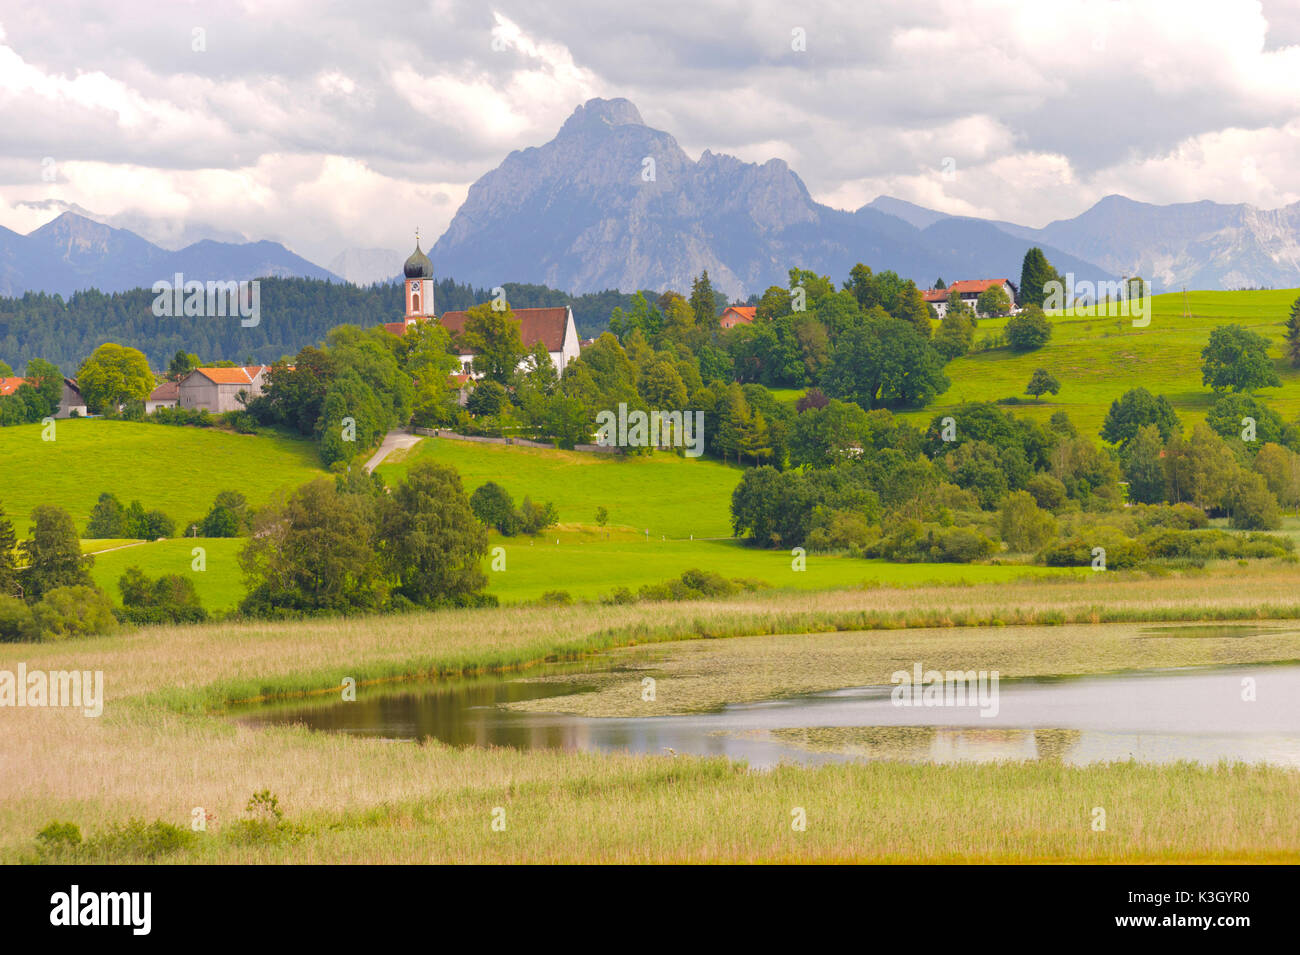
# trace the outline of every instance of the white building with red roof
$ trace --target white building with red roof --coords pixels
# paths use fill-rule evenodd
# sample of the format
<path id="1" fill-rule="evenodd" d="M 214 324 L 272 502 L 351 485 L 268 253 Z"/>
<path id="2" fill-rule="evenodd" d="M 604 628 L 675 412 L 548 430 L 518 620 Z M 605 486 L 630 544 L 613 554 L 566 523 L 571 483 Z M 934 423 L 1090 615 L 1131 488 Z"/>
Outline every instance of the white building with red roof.
<path id="1" fill-rule="evenodd" d="M 949 296 L 956 291 L 964 302 L 972 311 L 976 310 L 976 303 L 980 294 L 993 287 L 1002 286 L 1015 312 L 1016 290 L 1015 286 L 1009 279 L 979 279 L 957 281 L 943 289 L 930 289 L 922 292 L 923 299 L 935 309 L 941 319 L 945 316 Z"/>

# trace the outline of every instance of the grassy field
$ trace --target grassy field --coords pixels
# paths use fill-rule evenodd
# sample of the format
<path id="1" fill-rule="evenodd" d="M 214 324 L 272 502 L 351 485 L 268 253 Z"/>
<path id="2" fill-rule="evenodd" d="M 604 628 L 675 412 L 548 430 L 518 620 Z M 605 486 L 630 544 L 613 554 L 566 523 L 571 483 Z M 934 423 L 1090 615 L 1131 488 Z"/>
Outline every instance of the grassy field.
<path id="1" fill-rule="evenodd" d="M 1297 657 L 1296 640 L 1122 640 L 1115 629 L 1066 626 L 1107 620 L 1300 617 L 1293 567 L 1267 565 L 1245 573 L 1234 567 L 1158 579 L 1124 574 L 967 587 L 769 594 L 684 605 L 499 609 L 332 621 L 150 628 L 129 635 L 32 646 L 0 645 L 0 669 L 102 669 L 107 686 L 104 714 L 92 720 L 71 709 L 6 709 L 0 753 L 0 860 L 14 862 L 33 851 L 35 831 L 54 819 L 77 822 L 89 837 L 133 817 L 187 825 L 196 806 L 211 815 L 208 831 L 171 861 L 250 863 L 262 862 L 895 860 L 902 861 L 1300 861 L 1300 832 L 1293 823 L 1300 773 L 1269 768 L 1114 765 L 1072 768 L 1053 763 L 933 766 L 880 763 L 754 773 L 721 760 L 403 745 L 288 727 L 256 728 L 230 721 L 221 703 L 262 692 L 327 691 L 348 674 L 362 681 L 507 666 L 656 641 L 750 633 L 793 636 L 671 644 L 684 663 L 659 686 L 661 700 L 694 679 L 731 680 L 731 694 L 767 664 L 778 663 L 813 683 L 870 674 L 893 654 L 958 652 L 968 640 L 1003 663 L 1008 678 L 1041 667 L 1092 672 L 1141 662 L 1171 665 Z M 248 797 L 264 788 L 278 795 L 288 823 L 268 833 L 239 827 Z M 1107 807 L 1107 832 L 1092 832 L 1090 810 Z M 791 831 L 791 808 L 806 808 L 808 831 Z M 495 807 L 506 809 L 506 831 L 490 829 Z M 941 629 L 879 631 L 911 624 Z M 125 850 L 111 861 L 138 859 Z"/>
<path id="2" fill-rule="evenodd" d="M 519 537 L 504 539 L 494 535 L 491 545 L 505 548 L 506 570 L 489 573 L 488 591 L 507 603 L 535 600 L 547 591 L 564 590 L 576 599 L 594 599 L 624 587 L 634 592 L 643 585 L 661 583 L 691 568 L 713 571 L 726 577 L 760 581 L 770 587 L 817 590 L 874 585 L 968 584 L 1011 580 L 1023 577 L 1072 575 L 1090 572 L 1074 568 L 1051 568 L 1019 565 L 947 564 L 899 564 L 834 556 L 808 555 L 804 571 L 794 571 L 788 552 L 753 549 L 734 541 L 664 541 L 632 533 L 559 530 L 536 538 Z M 490 568 L 492 557 L 484 561 L 485 570 Z"/>
<path id="3" fill-rule="evenodd" d="M 1285 321 L 1300 290 L 1234 291 L 1205 291 L 1181 293 L 1153 296 L 1150 325 L 1132 328 L 1132 318 L 1048 314 L 1053 326 L 1052 340 L 1038 351 L 1018 355 L 1007 349 L 971 354 L 948 364 L 946 371 L 953 384 L 932 407 L 905 415 L 918 427 L 964 401 L 989 401 L 1016 396 L 1027 401 L 1024 390 L 1035 369 L 1044 368 L 1061 381 L 1061 392 L 1040 402 L 1006 408 L 1016 415 L 1044 421 L 1056 410 L 1065 410 L 1084 435 L 1096 438 L 1111 402 L 1128 389 L 1141 386 L 1156 394 L 1166 394 L 1187 426 L 1204 418 L 1215 397 L 1201 382 L 1201 353 L 1213 328 L 1223 324 L 1239 324 L 1269 339 L 1283 387 L 1260 390 L 1257 395 L 1290 422 L 1300 417 L 1300 371 L 1283 362 L 1281 346 Z M 1006 320 L 980 319 L 976 339 L 1004 328 Z"/>
<path id="4" fill-rule="evenodd" d="M 489 479 L 503 485 L 519 503 L 524 495 L 556 504 L 561 523 L 596 526 L 595 511 L 598 506 L 607 508 L 609 526 L 649 532 L 653 538 L 730 537 L 729 497 L 742 476 L 742 470 L 715 462 L 661 453 L 645 456 L 619 456 L 427 438 L 400 457 L 385 461 L 377 470 L 390 483 L 395 483 L 413 461 L 427 458 L 457 468 L 468 494 Z"/>
<path id="5" fill-rule="evenodd" d="M 178 538 L 152 542 L 125 542 L 130 546 L 117 546 L 110 550 L 101 550 L 102 544 L 111 542 L 83 542 L 83 553 L 97 551 L 91 573 L 95 583 L 120 603 L 121 598 L 117 581 L 129 566 L 137 566 L 150 578 L 168 574 L 181 574 L 192 578 L 203 607 L 210 612 L 233 610 L 244 596 L 245 590 L 236 555 L 247 541 L 242 538 Z M 195 547 L 203 548 L 204 571 L 196 571 L 193 566 L 195 558 L 192 552 Z"/>
<path id="6" fill-rule="evenodd" d="M 4 479 L 0 486 L 0 500 L 21 538 L 28 526 L 30 512 L 37 504 L 50 503 L 66 508 L 81 529 L 100 493 L 110 490 L 125 504 L 138 499 L 146 509 L 162 509 L 179 525 L 203 517 L 218 491 L 230 489 L 242 492 L 252 505 L 264 503 L 278 488 L 295 486 L 323 474 L 313 444 L 275 436 L 252 436 L 217 430 L 97 419 L 70 419 L 57 421 L 54 441 L 43 441 L 41 424 L 0 428 L 0 460 L 4 460 Z"/>

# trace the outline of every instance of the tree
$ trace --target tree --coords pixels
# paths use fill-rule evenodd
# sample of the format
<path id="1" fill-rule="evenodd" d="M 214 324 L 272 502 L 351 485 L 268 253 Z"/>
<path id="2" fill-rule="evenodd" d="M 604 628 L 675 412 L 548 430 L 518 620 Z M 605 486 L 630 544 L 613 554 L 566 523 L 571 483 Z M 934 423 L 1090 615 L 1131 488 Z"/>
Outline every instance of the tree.
<path id="1" fill-rule="evenodd" d="M 922 294 L 914 281 L 908 280 L 905 284 L 893 313 L 895 317 L 911 324 L 924 340 L 929 340 L 932 336 L 931 311 Z"/>
<path id="2" fill-rule="evenodd" d="M 1226 489 L 1223 505 L 1228 513 L 1230 526 L 1237 529 L 1254 530 L 1274 530 L 1281 527 L 1282 522 L 1277 500 L 1268 488 L 1264 478 L 1260 474 L 1238 468 Z"/>
<path id="3" fill-rule="evenodd" d="M 836 343 L 822 384 L 828 394 L 855 402 L 867 409 L 887 407 L 922 407 L 948 388 L 950 382 L 943 373 L 941 356 L 910 324 L 884 314 L 877 308 L 858 326 L 848 329 Z"/>
<path id="4" fill-rule="evenodd" d="M 1161 459 L 1164 443 L 1157 426 L 1153 424 L 1142 424 L 1129 442 L 1123 472 L 1129 486 L 1128 490 L 1130 502 L 1146 504 L 1158 504 L 1165 500 L 1165 474 Z"/>
<path id="5" fill-rule="evenodd" d="M 378 532 L 381 560 L 388 574 L 398 580 L 398 593 L 421 606 L 460 605 L 467 603 L 487 584 L 480 563 L 487 551 L 488 538 L 485 528 L 479 523 L 464 492 L 458 472 L 452 468 L 426 460 L 417 462 L 381 505 Z"/>
<path id="6" fill-rule="evenodd" d="M 1281 506 L 1293 509 L 1300 509 L 1300 454 L 1274 443 L 1266 443 L 1261 446 L 1253 464 L 1254 470 L 1261 475 Z"/>
<path id="7" fill-rule="evenodd" d="M 968 353 L 974 341 L 975 325 L 968 310 L 963 307 L 954 309 L 950 302 L 933 340 L 933 346 L 948 362 Z"/>
<path id="8" fill-rule="evenodd" d="M 469 497 L 469 503 L 474 516 L 486 526 L 494 528 L 505 537 L 513 536 L 521 530 L 521 522 L 512 498 L 508 491 L 496 482 L 489 481 L 476 489 Z"/>
<path id="9" fill-rule="evenodd" d="M 1005 340 L 1014 351 L 1022 352 L 1039 349 L 1051 338 L 1052 326 L 1040 308 L 1032 304 L 1025 307 L 1007 321 L 1004 332 Z"/>
<path id="10" fill-rule="evenodd" d="M 322 477 L 296 489 L 287 499 L 264 507 L 258 512 L 250 539 L 239 554 L 239 561 L 250 589 L 240 609 L 255 615 L 313 614 L 373 609 L 380 604 L 384 591 L 376 559 L 372 527 L 372 503 L 363 495 L 339 492 L 334 481 Z"/>
<path id="11" fill-rule="evenodd" d="M 881 297 L 871 269 L 862 263 L 858 263 L 850 271 L 850 279 L 844 283 L 844 288 L 853 294 L 863 312 L 881 304 Z"/>
<path id="12" fill-rule="evenodd" d="M 689 299 L 689 304 L 695 318 L 695 324 L 702 329 L 712 331 L 718 327 L 718 320 L 716 296 L 712 286 L 706 269 L 692 281 L 691 293 Z"/>
<path id="13" fill-rule="evenodd" d="M 1032 375 L 1025 392 L 1035 398 L 1040 398 L 1043 394 L 1048 393 L 1055 395 L 1059 393 L 1060 387 L 1059 381 L 1043 368 L 1038 368 Z"/>
<path id="14" fill-rule="evenodd" d="M 938 277 L 935 282 L 933 288 L 937 290 L 945 290 L 947 286 L 942 277 Z"/>
<path id="15" fill-rule="evenodd" d="M 111 492 L 102 492 L 92 510 L 85 531 L 85 537 L 92 539 L 116 539 L 128 537 L 124 509 L 116 497 Z"/>
<path id="16" fill-rule="evenodd" d="M 1286 427 L 1281 415 L 1250 394 L 1221 394 L 1207 414 L 1206 422 L 1217 434 L 1230 441 L 1244 442 L 1248 452 L 1256 451 L 1263 442 L 1283 443 L 1283 435 Z M 1247 417 L 1253 421 L 1253 439 L 1246 437 Z"/>
<path id="17" fill-rule="evenodd" d="M 504 386 L 511 383 L 517 367 L 527 352 L 521 338 L 520 323 L 509 307 L 499 311 L 493 309 L 492 304 L 479 304 L 467 310 L 461 339 L 474 352 L 473 371 Z"/>
<path id="18" fill-rule="evenodd" d="M 19 578 L 17 564 L 17 540 L 13 525 L 4 510 L 0 505 L 0 600 L 6 597 L 17 596 L 19 589 Z"/>
<path id="19" fill-rule="evenodd" d="M 62 509 L 53 505 L 39 505 L 31 513 L 32 526 L 30 538 L 22 543 L 20 550 L 27 566 L 19 572 L 25 599 L 30 603 L 59 587 L 93 586 L 88 570 L 93 562 L 93 557 L 82 555 L 78 536 L 71 517 Z"/>
<path id="20" fill-rule="evenodd" d="M 1148 390 L 1139 387 L 1126 392 L 1110 406 L 1100 434 L 1106 442 L 1119 446 L 1122 454 L 1142 426 L 1150 424 L 1156 426 L 1162 440 L 1167 442 L 1181 426 L 1178 418 L 1171 404 L 1165 396 L 1154 397 Z"/>
<path id="21" fill-rule="evenodd" d="M 1292 366 L 1300 369 L 1300 297 L 1293 304 L 1286 324 L 1285 353 Z"/>
<path id="22" fill-rule="evenodd" d="M 178 381 L 187 375 L 201 364 L 198 355 L 180 350 L 175 353 L 169 364 L 166 375 L 171 381 Z"/>
<path id="23" fill-rule="evenodd" d="M 1166 497 L 1172 503 L 1189 502 L 1205 510 L 1224 508 L 1228 487 L 1240 467 L 1235 456 L 1225 442 L 1206 425 L 1197 423 L 1189 436 L 1176 436 L 1167 444 L 1163 461 L 1166 479 Z"/>
<path id="24" fill-rule="evenodd" d="M 78 384 L 89 411 L 97 413 L 116 411 L 118 407 L 132 401 L 144 401 L 156 385 L 144 354 L 136 349 L 109 342 L 99 346 L 82 364 L 78 372 Z"/>
<path id="25" fill-rule="evenodd" d="M 1007 315 L 1013 305 L 1003 285 L 999 284 L 990 287 L 978 295 L 976 306 L 976 310 L 979 315 L 1000 317 Z"/>
<path id="26" fill-rule="evenodd" d="M 1268 343 L 1265 338 L 1238 325 L 1223 325 L 1212 330 L 1208 344 L 1202 351 L 1203 384 L 1208 385 L 1217 392 L 1229 389 L 1235 392 L 1252 391 L 1258 388 L 1280 386 L 1281 382 L 1277 372 L 1267 354 Z"/>
<path id="27" fill-rule="evenodd" d="M 1018 552 L 1029 552 L 1036 551 L 1055 538 L 1058 531 L 1056 519 L 1048 512 L 1040 509 L 1033 496 L 1026 491 L 1015 491 L 1008 494 L 1003 500 L 1000 512 L 1000 534 L 1011 550 Z"/>
<path id="28" fill-rule="evenodd" d="M 1020 285 L 1018 292 L 1021 307 L 1031 305 L 1043 307 L 1047 292 L 1046 286 L 1051 281 L 1060 281 L 1059 275 L 1047 259 L 1041 248 L 1033 247 L 1028 250 L 1023 258 Z"/>
<path id="29" fill-rule="evenodd" d="M 26 374 L 27 384 L 33 387 L 42 400 L 45 411 L 40 417 L 57 412 L 62 402 L 64 383 L 62 372 L 57 365 L 39 358 L 33 358 L 26 363 Z"/>

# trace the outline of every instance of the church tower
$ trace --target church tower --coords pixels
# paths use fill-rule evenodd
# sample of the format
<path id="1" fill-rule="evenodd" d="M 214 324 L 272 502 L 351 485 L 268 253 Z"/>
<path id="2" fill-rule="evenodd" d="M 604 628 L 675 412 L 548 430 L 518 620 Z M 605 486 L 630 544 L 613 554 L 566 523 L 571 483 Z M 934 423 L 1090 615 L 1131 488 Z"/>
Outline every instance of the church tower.
<path id="1" fill-rule="evenodd" d="M 405 324 L 409 325 L 435 318 L 434 281 L 434 273 L 431 261 L 421 250 L 417 233 L 416 249 L 404 264 L 405 297 L 406 301 Z"/>

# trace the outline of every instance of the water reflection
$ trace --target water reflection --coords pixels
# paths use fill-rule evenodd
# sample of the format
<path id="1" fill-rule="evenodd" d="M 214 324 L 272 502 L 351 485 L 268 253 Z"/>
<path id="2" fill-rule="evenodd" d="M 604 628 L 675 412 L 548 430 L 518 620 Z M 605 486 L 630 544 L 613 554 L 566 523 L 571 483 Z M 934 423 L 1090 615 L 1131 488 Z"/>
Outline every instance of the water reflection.
<path id="1" fill-rule="evenodd" d="M 561 683 L 484 678 L 383 693 L 359 693 L 357 702 L 261 708 L 241 718 L 254 723 L 302 723 L 314 729 L 396 739 L 436 739 L 448 744 L 667 754 L 671 752 L 723 756 L 766 768 L 785 760 L 806 765 L 849 760 L 891 759 L 934 763 L 1048 759 L 1072 765 L 1129 760 L 1157 763 L 1184 760 L 1213 764 L 1221 760 L 1269 763 L 1300 768 L 1300 665 L 1163 671 L 1062 680 L 1001 682 L 998 716 L 984 719 L 975 707 L 894 707 L 888 686 L 859 687 L 755 703 L 730 705 L 716 712 L 671 717 L 588 718 L 565 714 L 512 711 L 501 704 L 588 690 L 582 681 Z M 1244 698 L 1243 679 L 1253 680 L 1254 701 Z M 639 684 L 643 670 L 628 674 L 629 684 Z"/>

